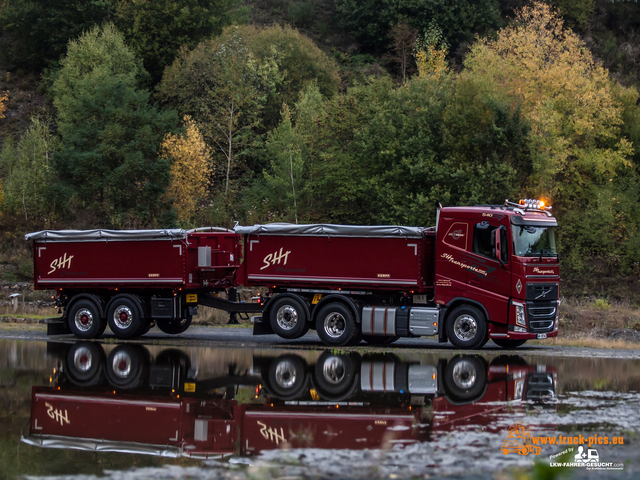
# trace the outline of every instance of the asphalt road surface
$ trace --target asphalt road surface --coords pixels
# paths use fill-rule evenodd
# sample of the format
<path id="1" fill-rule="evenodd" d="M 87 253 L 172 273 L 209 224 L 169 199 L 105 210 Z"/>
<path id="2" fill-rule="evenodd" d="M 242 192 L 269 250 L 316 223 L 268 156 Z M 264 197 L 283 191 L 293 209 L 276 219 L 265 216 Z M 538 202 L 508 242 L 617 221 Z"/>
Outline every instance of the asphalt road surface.
<path id="1" fill-rule="evenodd" d="M 206 346 L 260 348 L 279 348 L 312 349 L 326 348 L 314 331 L 309 331 L 304 337 L 294 340 L 286 340 L 274 335 L 262 335 L 254 336 L 252 328 L 238 327 L 205 327 L 193 326 L 180 335 L 167 335 L 155 327 L 145 335 L 132 340 L 119 340 L 107 330 L 100 341 L 107 343 L 138 343 L 149 345 Z M 511 351 L 505 350 L 490 341 L 481 349 L 481 353 L 494 354 L 509 353 L 521 355 L 546 355 L 615 358 L 640 358 L 640 349 L 628 350 L 554 346 L 542 343 L 535 345 L 527 344 Z M 364 342 L 355 347 L 338 347 L 342 350 L 356 349 L 361 350 L 390 350 L 454 352 L 458 350 L 449 343 L 438 344 L 436 337 L 421 337 L 417 338 L 402 338 L 388 346 L 369 346 Z M 47 336 L 44 326 L 39 327 L 14 325 L 8 326 L 0 324 L 0 338 L 21 340 L 74 342 L 78 340 L 72 335 Z"/>

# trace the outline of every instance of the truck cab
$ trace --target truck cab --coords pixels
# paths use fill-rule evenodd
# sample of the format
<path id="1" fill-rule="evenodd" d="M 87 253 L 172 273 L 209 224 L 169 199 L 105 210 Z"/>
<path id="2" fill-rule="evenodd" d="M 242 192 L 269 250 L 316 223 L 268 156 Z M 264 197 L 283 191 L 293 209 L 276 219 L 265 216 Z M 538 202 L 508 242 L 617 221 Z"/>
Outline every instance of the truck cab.
<path id="1" fill-rule="evenodd" d="M 556 240 L 557 221 L 541 201 L 525 200 L 518 204 L 490 205 L 440 208 L 438 212 L 435 259 L 434 300 L 444 311 L 441 317 L 444 321 L 440 337 L 461 348 L 478 348 L 491 339 L 498 345 L 509 348 L 517 347 L 530 339 L 553 337 L 558 334 L 559 268 Z"/>

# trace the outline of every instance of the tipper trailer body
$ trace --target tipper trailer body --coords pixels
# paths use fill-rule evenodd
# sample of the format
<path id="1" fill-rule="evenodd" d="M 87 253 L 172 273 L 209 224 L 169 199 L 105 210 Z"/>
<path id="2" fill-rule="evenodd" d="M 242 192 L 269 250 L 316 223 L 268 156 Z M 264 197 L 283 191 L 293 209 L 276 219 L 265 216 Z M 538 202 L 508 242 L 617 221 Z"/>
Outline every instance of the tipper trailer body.
<path id="1" fill-rule="evenodd" d="M 557 336 L 559 297 L 559 269 L 555 239 L 557 223 L 548 210 L 505 203 L 506 205 L 438 208 L 436 227 L 313 225 L 272 224 L 224 229 L 65 232 L 45 231 L 27 235 L 34 243 L 35 289 L 56 288 L 63 316 L 60 320 L 81 338 L 93 338 L 102 334 L 107 322 L 116 335 L 124 338 L 145 333 L 154 322 L 166 333 L 180 333 L 188 327 L 199 304 L 236 312 L 258 313 L 254 318 L 254 334 L 277 334 L 283 338 L 299 338 L 312 327 L 326 345 L 340 346 L 360 343 L 388 344 L 402 337 L 438 335 L 439 342 L 449 341 L 459 348 L 479 348 L 490 339 L 504 347 L 517 347 L 530 339 Z M 234 302 L 216 297 L 222 291 L 234 292 L 237 286 L 265 287 L 269 292 L 259 304 Z"/>

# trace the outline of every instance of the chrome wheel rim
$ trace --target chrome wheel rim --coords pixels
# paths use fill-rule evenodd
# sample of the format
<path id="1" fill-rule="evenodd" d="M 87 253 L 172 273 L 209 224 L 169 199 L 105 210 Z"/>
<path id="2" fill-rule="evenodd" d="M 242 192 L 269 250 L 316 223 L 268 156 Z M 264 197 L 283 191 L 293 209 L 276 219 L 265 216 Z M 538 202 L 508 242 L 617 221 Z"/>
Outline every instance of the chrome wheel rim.
<path id="1" fill-rule="evenodd" d="M 454 366 L 453 373 L 453 380 L 456 385 L 460 388 L 465 389 L 469 389 L 475 385 L 477 376 L 476 369 L 472 363 L 464 360 L 459 362 Z"/>
<path id="2" fill-rule="evenodd" d="M 73 362 L 74 366 L 78 371 L 85 372 L 91 369 L 92 363 L 92 355 L 90 350 L 86 347 L 80 347 L 74 352 Z"/>
<path id="3" fill-rule="evenodd" d="M 112 362 L 112 370 L 118 377 L 122 378 L 126 378 L 131 372 L 132 361 L 130 356 L 124 352 L 119 352 L 114 355 Z"/>
<path id="4" fill-rule="evenodd" d="M 132 312 L 130 308 L 124 305 L 122 305 L 117 307 L 114 311 L 113 317 L 114 323 L 119 329 L 126 329 L 131 326 L 133 319 Z"/>
<path id="5" fill-rule="evenodd" d="M 289 330 L 293 329 L 296 325 L 298 321 L 298 312 L 293 306 L 289 305 L 284 305 L 278 309 L 276 317 L 278 326 L 284 330 Z"/>
<path id="6" fill-rule="evenodd" d="M 331 357 L 326 359 L 323 365 L 323 377 L 329 382 L 333 384 L 338 384 L 344 379 L 345 375 L 345 366 L 343 360 L 338 357 Z"/>
<path id="7" fill-rule="evenodd" d="M 341 337 L 344 333 L 346 329 L 346 321 L 343 315 L 336 312 L 332 312 L 325 317 L 324 324 L 324 330 L 327 335 L 332 338 L 336 339 Z"/>
<path id="8" fill-rule="evenodd" d="M 76 313 L 74 317 L 74 322 L 79 331 L 85 332 L 91 329 L 93 322 L 93 314 L 89 309 L 85 308 L 80 308 Z"/>
<path id="9" fill-rule="evenodd" d="M 297 377 L 297 372 L 292 362 L 288 361 L 282 361 L 277 365 L 275 375 L 276 382 L 283 388 L 291 388 L 295 385 Z"/>
<path id="10" fill-rule="evenodd" d="M 477 332 L 477 323 L 475 319 L 471 316 L 465 314 L 458 317 L 454 322 L 453 329 L 456 336 L 459 340 L 464 341 L 468 341 L 472 340 L 475 336 Z"/>

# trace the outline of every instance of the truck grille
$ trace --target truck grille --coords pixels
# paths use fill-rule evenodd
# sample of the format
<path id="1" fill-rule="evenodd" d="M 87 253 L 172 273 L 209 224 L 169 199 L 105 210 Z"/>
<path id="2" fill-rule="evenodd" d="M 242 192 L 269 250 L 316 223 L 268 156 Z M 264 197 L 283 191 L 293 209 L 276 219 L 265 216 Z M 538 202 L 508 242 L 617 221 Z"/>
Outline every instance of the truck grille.
<path id="1" fill-rule="evenodd" d="M 555 388 L 552 375 L 547 373 L 536 373 L 527 375 L 527 383 L 526 387 L 525 400 L 535 401 L 539 401 L 555 397 Z"/>
<path id="2" fill-rule="evenodd" d="M 553 330 L 557 312 L 557 304 L 554 300 L 553 302 L 546 301 L 542 302 L 527 302 L 527 317 L 530 333 L 547 333 Z"/>

